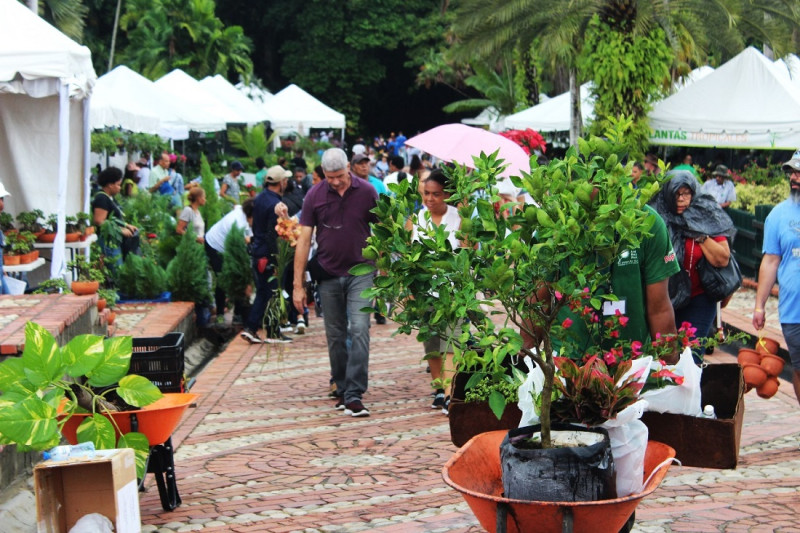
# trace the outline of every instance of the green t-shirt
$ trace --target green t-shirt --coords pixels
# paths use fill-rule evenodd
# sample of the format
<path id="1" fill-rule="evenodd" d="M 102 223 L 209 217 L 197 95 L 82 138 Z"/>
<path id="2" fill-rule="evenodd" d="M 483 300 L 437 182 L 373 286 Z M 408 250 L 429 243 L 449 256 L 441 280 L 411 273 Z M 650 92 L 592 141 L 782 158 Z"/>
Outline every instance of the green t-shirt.
<path id="1" fill-rule="evenodd" d="M 629 319 L 627 325 L 620 330 L 620 337 L 629 340 L 638 340 L 645 344 L 650 342 L 649 329 L 646 316 L 646 287 L 651 284 L 660 282 L 680 271 L 669 237 L 666 225 L 661 217 L 650 207 L 646 206 L 646 211 L 657 218 L 651 230 L 652 235 L 644 240 L 639 248 L 632 250 L 623 250 L 611 268 L 611 282 L 612 290 L 619 300 L 625 300 L 625 314 Z M 585 339 L 587 345 L 597 343 L 588 339 L 588 332 L 583 318 L 574 316 L 566 307 L 559 317 L 559 321 L 568 317 L 573 320 L 573 325 L 569 328 L 575 339 Z M 561 344 L 553 339 L 554 350 Z"/>
<path id="2" fill-rule="evenodd" d="M 255 174 L 255 180 L 256 188 L 259 193 L 263 187 L 264 180 L 267 174 L 267 170 L 268 169 L 264 168 L 260 170 Z"/>
<path id="3" fill-rule="evenodd" d="M 691 172 L 695 177 L 699 178 L 699 174 L 696 168 L 692 165 L 685 164 L 681 164 L 674 167 L 673 170 L 685 170 Z"/>

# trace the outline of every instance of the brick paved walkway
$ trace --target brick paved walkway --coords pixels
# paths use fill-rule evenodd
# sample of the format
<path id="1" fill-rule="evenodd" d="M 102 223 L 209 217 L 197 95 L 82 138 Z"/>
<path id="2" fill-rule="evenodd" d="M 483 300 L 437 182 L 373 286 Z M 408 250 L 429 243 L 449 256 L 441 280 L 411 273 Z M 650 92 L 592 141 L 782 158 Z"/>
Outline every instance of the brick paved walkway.
<path id="1" fill-rule="evenodd" d="M 300 336 L 280 354 L 276 347 L 252 346 L 237 338 L 201 373 L 193 390 L 202 394 L 195 409 L 189 409 L 175 435 L 178 485 L 184 504 L 173 512 L 163 512 L 151 478 L 149 491 L 140 498 L 144 531 L 265 532 L 349 532 L 353 531 L 410 532 L 474 532 L 483 531 L 461 497 L 442 482 L 441 467 L 454 451 L 445 416 L 429 408 L 430 392 L 419 345 L 409 336 L 391 336 L 395 328 L 390 325 L 372 327 L 370 389 L 363 400 L 373 413 L 369 418 L 351 418 L 333 409 L 334 402 L 327 398 L 328 364 L 321 319 L 313 320 L 308 335 Z M 765 401 L 751 392 L 747 396 L 739 466 L 736 470 L 714 470 L 673 466 L 661 487 L 638 507 L 635 531 L 650 532 L 697 531 L 800 531 L 796 510 L 800 501 L 800 453 L 798 449 L 800 414 L 790 383 L 783 381 L 776 397 Z M 745 293 L 728 312 L 743 314 L 753 295 Z M 710 362 L 733 362 L 731 355 L 717 353 Z"/>

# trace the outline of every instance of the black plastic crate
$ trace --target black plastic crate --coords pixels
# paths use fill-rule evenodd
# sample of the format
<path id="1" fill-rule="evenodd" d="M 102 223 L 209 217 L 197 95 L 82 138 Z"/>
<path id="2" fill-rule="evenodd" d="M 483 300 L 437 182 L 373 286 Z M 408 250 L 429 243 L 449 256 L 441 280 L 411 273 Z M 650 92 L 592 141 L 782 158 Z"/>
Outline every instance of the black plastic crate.
<path id="1" fill-rule="evenodd" d="M 184 392 L 184 334 L 180 332 L 166 334 L 164 337 L 132 338 L 133 352 L 130 365 L 129 373 L 140 375 L 149 379 L 163 392 Z"/>

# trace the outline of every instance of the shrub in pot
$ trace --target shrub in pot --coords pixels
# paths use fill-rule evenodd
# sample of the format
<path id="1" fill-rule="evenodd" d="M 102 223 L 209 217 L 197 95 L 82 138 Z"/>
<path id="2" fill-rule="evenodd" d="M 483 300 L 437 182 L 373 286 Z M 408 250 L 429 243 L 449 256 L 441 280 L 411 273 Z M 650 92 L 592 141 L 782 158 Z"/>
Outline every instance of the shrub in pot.
<path id="1" fill-rule="evenodd" d="M 187 226 L 187 230 L 177 248 L 175 256 L 169 264 L 166 271 L 172 299 L 179 301 L 190 301 L 195 303 L 195 310 L 198 326 L 206 326 L 210 314 L 209 309 L 211 298 L 208 283 L 208 271 L 207 258 L 202 244 L 198 243 L 193 230 L 191 226 Z"/>
<path id="2" fill-rule="evenodd" d="M 124 261 L 117 271 L 115 285 L 118 289 L 119 293 L 127 299 L 153 299 L 161 295 L 167 289 L 167 276 L 165 271 L 152 256 L 140 256 L 132 253 L 127 255 Z"/>
<path id="3" fill-rule="evenodd" d="M 35 234 L 41 232 L 43 228 L 44 213 L 40 209 L 35 209 L 30 211 L 23 211 L 17 214 L 16 219 L 18 223 L 18 229 L 21 231 L 28 231 Z"/>

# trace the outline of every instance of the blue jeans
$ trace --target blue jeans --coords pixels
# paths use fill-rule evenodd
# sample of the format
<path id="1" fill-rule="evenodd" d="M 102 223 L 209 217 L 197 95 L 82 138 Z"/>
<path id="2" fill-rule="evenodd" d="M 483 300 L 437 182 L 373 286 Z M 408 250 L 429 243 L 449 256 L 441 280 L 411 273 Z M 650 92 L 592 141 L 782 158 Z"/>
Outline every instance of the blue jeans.
<path id="1" fill-rule="evenodd" d="M 711 300 L 704 292 L 691 298 L 688 304 L 682 308 L 675 311 L 675 317 L 676 327 L 679 328 L 683 322 L 689 322 L 696 330 L 696 336 L 702 337 L 707 335 L 710 327 L 716 315 L 716 302 Z M 694 349 L 693 354 L 696 363 L 702 362 L 702 356 L 700 355 L 704 347 L 701 346 Z"/>
<path id="2" fill-rule="evenodd" d="M 4 276 L 2 272 L 3 262 L 3 253 L 1 248 L 0 250 L 0 294 L 9 294 L 9 290 L 6 283 Z"/>
<path id="3" fill-rule="evenodd" d="M 338 391 L 342 392 L 345 403 L 360 400 L 368 385 L 369 341 L 370 314 L 360 310 L 371 305 L 371 301 L 361 296 L 362 292 L 372 286 L 374 273 L 361 276 L 345 276 L 319 282 L 319 290 L 324 312 L 323 318 L 325 327 L 332 376 Z"/>

